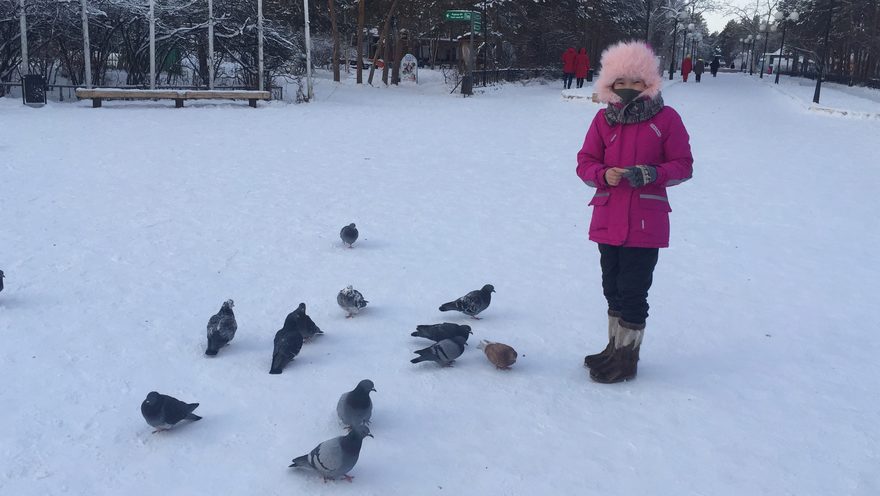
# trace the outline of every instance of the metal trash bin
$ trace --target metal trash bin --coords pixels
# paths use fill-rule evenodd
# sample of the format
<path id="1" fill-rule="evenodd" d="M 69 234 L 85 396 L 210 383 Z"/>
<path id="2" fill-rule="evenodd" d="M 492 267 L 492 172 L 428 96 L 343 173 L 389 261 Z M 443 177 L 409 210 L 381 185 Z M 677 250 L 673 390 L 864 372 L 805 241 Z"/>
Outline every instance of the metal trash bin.
<path id="1" fill-rule="evenodd" d="M 45 78 L 41 75 L 29 74 L 22 77 L 22 91 L 23 103 L 30 106 L 39 107 L 47 104 L 46 85 Z"/>

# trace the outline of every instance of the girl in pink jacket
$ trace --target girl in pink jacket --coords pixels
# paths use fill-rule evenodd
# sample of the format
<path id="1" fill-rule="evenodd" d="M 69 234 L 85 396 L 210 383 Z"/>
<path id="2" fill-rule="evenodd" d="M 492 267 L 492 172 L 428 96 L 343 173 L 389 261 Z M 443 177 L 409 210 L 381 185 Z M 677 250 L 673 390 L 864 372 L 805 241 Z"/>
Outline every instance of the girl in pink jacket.
<path id="1" fill-rule="evenodd" d="M 666 190 L 691 178 L 693 161 L 687 132 L 677 112 L 664 104 L 660 93 L 662 82 L 658 60 L 650 48 L 641 41 L 615 44 L 604 51 L 601 58 L 601 71 L 595 84 L 598 100 L 609 105 L 594 117 L 578 156 L 577 174 L 585 184 L 596 189 L 590 204 L 594 208 L 588 236 L 598 244 L 604 294 L 608 304 L 608 343 L 603 352 L 584 358 L 592 379 L 602 383 L 620 382 L 636 377 L 640 348 L 648 314 L 647 298 L 660 248 L 668 246 L 670 205 Z"/>

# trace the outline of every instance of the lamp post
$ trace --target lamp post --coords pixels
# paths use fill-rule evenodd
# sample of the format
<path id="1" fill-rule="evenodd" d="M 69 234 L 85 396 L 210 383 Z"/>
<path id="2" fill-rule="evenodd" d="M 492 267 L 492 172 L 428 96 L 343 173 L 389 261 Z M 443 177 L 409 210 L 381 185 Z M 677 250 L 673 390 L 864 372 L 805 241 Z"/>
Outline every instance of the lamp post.
<path id="1" fill-rule="evenodd" d="M 763 48 L 761 56 L 761 68 L 759 76 L 760 80 L 763 78 L 766 59 L 766 50 L 768 39 L 769 39 L 768 30 L 769 27 L 767 23 L 762 23 L 759 28 L 763 34 L 764 42 Z"/>
<path id="2" fill-rule="evenodd" d="M 685 53 L 687 56 L 691 55 L 693 45 L 695 25 L 694 23 L 688 23 L 688 40 L 689 38 L 688 48 Z"/>
<path id="3" fill-rule="evenodd" d="M 681 12 L 677 14 L 677 16 L 675 12 L 669 12 L 668 17 L 674 21 L 674 28 L 672 48 L 672 53 L 670 62 L 669 75 L 669 80 L 673 80 L 673 78 L 675 67 L 675 54 L 677 39 L 677 29 L 679 21 L 684 22 L 687 18 L 687 12 Z"/>
<path id="4" fill-rule="evenodd" d="M 698 49 L 702 42 L 702 34 L 698 32 L 699 33 L 695 33 L 693 46 L 692 47 L 692 59 L 697 59 L 698 57 Z"/>
<path id="5" fill-rule="evenodd" d="M 758 34 L 751 38 L 752 40 L 750 52 L 749 71 L 749 76 L 753 75 L 755 63 L 754 59 L 756 54 L 755 50 L 757 42 L 761 40 L 761 34 Z"/>
<path id="6" fill-rule="evenodd" d="M 799 13 L 796 11 L 789 13 L 787 17 L 780 11 L 776 11 L 775 17 L 778 23 L 782 24 L 782 36 L 779 55 L 779 61 L 775 77 L 774 84 L 778 84 L 782 67 L 783 54 L 787 23 L 786 21 L 791 21 L 796 22 L 799 18 Z"/>
<path id="7" fill-rule="evenodd" d="M 834 0 L 829 0 L 828 15 L 825 35 L 821 63 L 817 77 L 817 81 L 814 95 L 813 102 L 818 104 L 820 96 L 821 86 L 822 79 L 824 75 L 827 55 L 829 38 L 833 15 Z"/>

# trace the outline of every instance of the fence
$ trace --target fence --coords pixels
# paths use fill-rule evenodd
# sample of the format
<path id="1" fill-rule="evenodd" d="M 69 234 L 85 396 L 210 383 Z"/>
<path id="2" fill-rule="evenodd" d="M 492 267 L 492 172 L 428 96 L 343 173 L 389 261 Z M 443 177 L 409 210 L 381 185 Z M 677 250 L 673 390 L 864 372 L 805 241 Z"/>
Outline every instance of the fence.
<path id="1" fill-rule="evenodd" d="M 63 102 L 66 101 L 76 101 L 75 89 L 83 86 L 56 84 L 46 84 L 46 91 L 48 100 Z M 0 97 L 5 96 L 9 96 L 21 98 L 21 92 L 22 84 L 19 82 L 0 82 Z M 193 90 L 207 90 L 207 86 L 157 86 L 156 89 Z M 283 100 L 283 87 L 279 86 L 273 86 L 268 89 L 271 93 L 272 100 Z M 241 86 L 226 86 L 222 87 L 215 87 L 215 90 L 221 91 L 226 90 L 255 90 L 256 88 Z M 114 86 L 114 88 L 129 89 L 149 89 L 149 85 L 132 85 L 128 86 Z"/>

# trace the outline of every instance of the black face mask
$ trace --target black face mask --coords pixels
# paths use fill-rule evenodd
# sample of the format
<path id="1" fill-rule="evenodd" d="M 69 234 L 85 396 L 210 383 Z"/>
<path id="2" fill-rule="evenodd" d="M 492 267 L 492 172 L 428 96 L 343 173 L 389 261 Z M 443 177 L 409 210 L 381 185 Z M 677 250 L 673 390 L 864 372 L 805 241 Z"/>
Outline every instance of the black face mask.
<path id="1" fill-rule="evenodd" d="M 627 105 L 637 98 L 642 92 L 638 90 L 634 89 L 624 88 L 626 89 L 613 89 L 612 91 L 621 98 L 621 100 L 624 106 Z"/>

